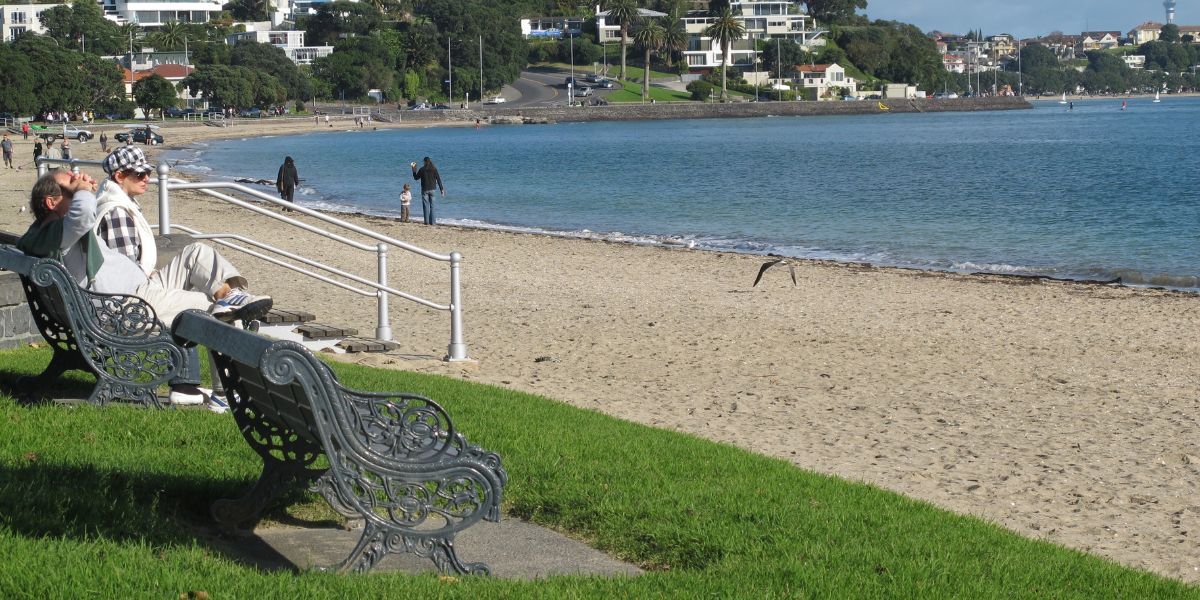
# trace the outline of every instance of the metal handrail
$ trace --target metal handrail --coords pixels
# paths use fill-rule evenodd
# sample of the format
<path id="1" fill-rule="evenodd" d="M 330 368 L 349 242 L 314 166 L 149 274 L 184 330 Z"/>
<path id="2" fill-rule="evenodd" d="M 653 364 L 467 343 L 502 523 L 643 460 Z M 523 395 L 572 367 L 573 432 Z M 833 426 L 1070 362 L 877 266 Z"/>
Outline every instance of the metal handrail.
<path id="1" fill-rule="evenodd" d="M 393 295 L 438 310 L 448 311 L 451 315 L 451 339 L 445 359 L 449 361 L 468 361 L 467 348 L 462 335 L 462 310 L 460 278 L 462 257 L 460 253 L 440 254 L 407 243 L 311 209 L 300 206 L 234 182 L 193 182 L 169 178 L 169 166 L 162 162 L 157 166 L 159 197 L 159 234 L 170 234 L 173 226 L 197 239 L 205 239 L 357 294 L 377 297 L 378 319 L 375 337 L 390 342 L 392 335 L 388 312 L 388 296 Z M 222 201 L 340 243 L 352 248 L 377 253 L 377 277 L 374 281 L 276 247 L 233 233 L 201 233 L 197 230 L 170 222 L 170 194 L 171 190 L 194 190 Z M 390 246 L 434 260 L 450 263 L 450 303 L 441 304 L 389 287 L 387 279 L 387 253 Z M 337 233 L 271 211 L 257 204 L 216 191 L 227 190 L 243 193 L 264 202 L 288 208 L 323 222 L 370 238 L 378 242 L 374 246 L 353 240 Z M 103 162 L 43 157 L 36 160 L 39 176 L 44 175 L 51 164 L 66 165 L 77 173 L 80 166 L 101 166 Z M 368 289 L 358 288 L 317 272 L 277 258 L 271 254 L 359 283 Z M 234 242 L 248 245 L 265 252 L 244 247 Z"/>

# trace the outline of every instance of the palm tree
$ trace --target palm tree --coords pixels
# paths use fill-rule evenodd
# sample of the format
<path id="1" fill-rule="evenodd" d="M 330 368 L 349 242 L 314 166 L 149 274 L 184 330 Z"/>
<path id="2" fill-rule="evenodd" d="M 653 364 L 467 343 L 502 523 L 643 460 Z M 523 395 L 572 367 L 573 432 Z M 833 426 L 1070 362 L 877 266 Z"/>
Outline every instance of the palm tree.
<path id="1" fill-rule="evenodd" d="M 726 102 L 728 98 L 727 91 L 727 73 L 730 63 L 730 50 L 732 42 L 745 36 L 746 30 L 742 22 L 734 17 L 729 7 L 723 7 L 715 19 L 704 31 L 705 35 L 719 42 L 722 50 L 722 57 L 721 98 L 722 102 Z"/>
<path id="2" fill-rule="evenodd" d="M 163 24 L 155 33 L 151 34 L 151 42 L 157 50 L 178 50 L 184 48 L 184 41 L 188 33 L 186 25 L 177 21 L 172 21 Z"/>
<path id="3" fill-rule="evenodd" d="M 684 24 L 678 13 L 672 13 L 668 18 L 663 41 L 663 49 L 667 51 L 666 58 L 666 63 L 669 68 L 673 67 L 673 63 L 674 53 L 681 52 L 687 48 L 688 38 Z"/>
<path id="4" fill-rule="evenodd" d="M 636 0 L 605 0 L 604 6 L 608 13 L 607 21 L 619 23 L 621 35 L 621 65 L 619 79 L 626 80 L 626 54 L 629 37 L 630 26 L 640 18 Z"/>
<path id="5" fill-rule="evenodd" d="M 634 40 L 644 52 L 644 74 L 642 90 L 642 101 L 645 102 L 648 96 L 652 54 L 660 50 L 663 46 L 666 33 L 666 29 L 655 19 L 646 19 L 634 34 Z"/>

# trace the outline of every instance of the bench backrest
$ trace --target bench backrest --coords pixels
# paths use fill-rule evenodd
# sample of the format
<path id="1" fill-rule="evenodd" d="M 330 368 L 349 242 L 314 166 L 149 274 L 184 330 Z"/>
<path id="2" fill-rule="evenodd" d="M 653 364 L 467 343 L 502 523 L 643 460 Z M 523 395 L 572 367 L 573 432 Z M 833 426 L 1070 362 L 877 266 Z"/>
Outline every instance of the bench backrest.
<path id="1" fill-rule="evenodd" d="M 415 394 L 358 392 L 341 386 L 332 370 L 296 341 L 276 341 L 226 324 L 199 310 L 181 312 L 171 329 L 180 344 L 200 344 L 208 347 L 227 394 L 233 415 L 248 444 L 267 461 L 298 462 L 310 468 L 320 452 L 327 455 L 329 467 L 328 481 L 341 504 L 382 526 L 402 526 L 414 536 L 444 536 L 467 527 L 481 519 L 498 520 L 502 489 L 508 477 L 498 455 L 469 444 L 463 435 L 456 432 L 448 414 L 436 402 Z M 421 527 L 400 523 L 398 506 L 407 506 L 419 515 Z"/>

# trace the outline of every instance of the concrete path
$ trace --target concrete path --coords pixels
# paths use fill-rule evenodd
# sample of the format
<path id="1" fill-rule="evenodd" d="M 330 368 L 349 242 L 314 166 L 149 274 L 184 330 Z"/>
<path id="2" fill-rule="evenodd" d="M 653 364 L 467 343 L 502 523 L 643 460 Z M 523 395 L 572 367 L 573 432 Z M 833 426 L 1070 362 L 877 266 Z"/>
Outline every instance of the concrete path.
<path id="1" fill-rule="evenodd" d="M 638 567 L 617 560 L 584 544 L 542 527 L 507 517 L 500 523 L 480 522 L 458 535 L 454 543 L 460 559 L 466 562 L 483 562 L 490 565 L 492 576 L 515 579 L 531 579 L 562 574 L 633 576 L 642 572 Z M 276 526 L 258 528 L 252 535 L 234 540 L 226 539 L 215 543 L 238 560 L 265 570 L 292 570 L 334 565 L 344 560 L 359 538 L 361 530 L 349 531 L 331 527 Z M 436 572 L 433 561 L 408 554 L 385 557 L 371 572 L 402 572 L 409 573 Z"/>

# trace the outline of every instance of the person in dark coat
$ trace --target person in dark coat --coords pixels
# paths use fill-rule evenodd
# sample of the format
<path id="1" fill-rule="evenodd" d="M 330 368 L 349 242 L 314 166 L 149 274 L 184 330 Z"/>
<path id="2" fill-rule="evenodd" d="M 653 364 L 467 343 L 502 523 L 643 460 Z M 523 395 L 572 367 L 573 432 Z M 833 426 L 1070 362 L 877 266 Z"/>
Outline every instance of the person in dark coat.
<path id="1" fill-rule="evenodd" d="M 289 203 L 293 203 L 294 192 L 299 180 L 297 171 L 292 156 L 287 156 L 278 171 L 276 182 L 276 186 L 281 198 Z M 285 210 L 290 210 L 290 208 L 285 208 Z"/>
<path id="2" fill-rule="evenodd" d="M 421 180 L 421 189 L 424 224 L 429 225 L 435 225 L 434 210 L 434 193 L 440 189 L 441 196 L 445 197 L 445 191 L 440 174 L 429 157 L 424 157 L 422 167 L 418 170 L 416 161 L 411 163 L 414 180 Z"/>

